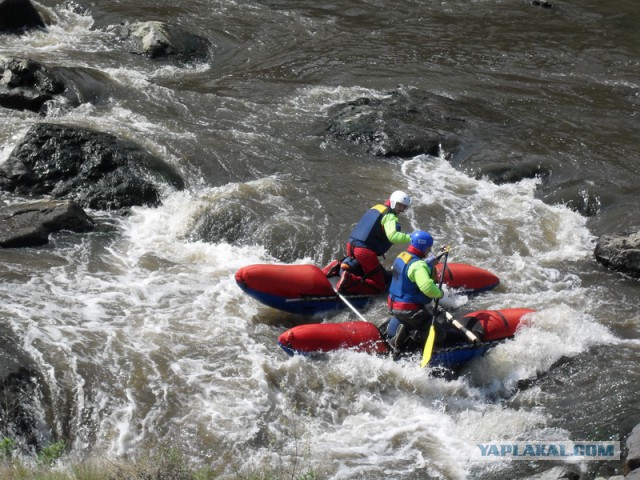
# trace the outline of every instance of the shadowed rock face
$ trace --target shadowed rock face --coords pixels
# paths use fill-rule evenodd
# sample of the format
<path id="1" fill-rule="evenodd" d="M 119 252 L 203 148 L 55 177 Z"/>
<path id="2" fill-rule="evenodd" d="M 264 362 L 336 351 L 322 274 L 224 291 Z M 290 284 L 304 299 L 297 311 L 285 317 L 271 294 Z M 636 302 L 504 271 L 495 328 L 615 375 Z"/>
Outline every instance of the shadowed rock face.
<path id="1" fill-rule="evenodd" d="M 599 239 L 594 252 L 596 260 L 608 268 L 629 275 L 636 278 L 640 278 L 640 232 L 630 234 L 608 235 L 604 235 Z"/>
<path id="2" fill-rule="evenodd" d="M 0 0 L 0 32 L 18 33 L 33 28 L 40 28 L 45 27 L 44 21 L 32 3 L 28 0 Z"/>
<path id="3" fill-rule="evenodd" d="M 160 188 L 165 184 L 177 189 L 184 189 L 184 182 L 178 173 L 170 166 L 132 142 L 120 139 L 111 134 L 75 127 L 45 123 L 40 123 L 32 127 L 21 142 L 15 148 L 6 162 L 0 166 L 0 188 L 17 194 L 30 196 L 45 195 L 73 200 L 82 206 L 96 209 L 115 210 L 133 206 L 156 206 L 160 204 Z"/>

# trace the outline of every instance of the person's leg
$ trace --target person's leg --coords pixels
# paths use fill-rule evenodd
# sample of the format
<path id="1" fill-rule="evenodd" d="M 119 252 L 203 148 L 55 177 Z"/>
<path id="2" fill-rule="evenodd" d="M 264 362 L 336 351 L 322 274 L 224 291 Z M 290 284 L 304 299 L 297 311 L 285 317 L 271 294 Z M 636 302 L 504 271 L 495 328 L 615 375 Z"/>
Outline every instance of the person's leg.
<path id="1" fill-rule="evenodd" d="M 345 292 L 350 286 L 354 285 L 357 281 L 355 275 L 349 272 L 350 266 L 350 262 L 346 260 L 355 259 L 352 246 L 350 242 L 347 242 L 346 247 L 346 257 L 340 265 L 339 275 L 340 277 L 336 285 L 337 290 L 341 292 Z"/>
<path id="2" fill-rule="evenodd" d="M 383 268 L 379 261 L 375 252 L 365 248 L 354 248 L 353 251 L 355 257 L 360 264 L 365 275 L 364 284 L 369 285 L 375 292 L 382 292 L 386 291 L 386 286 Z"/>
<path id="3" fill-rule="evenodd" d="M 400 322 L 396 329 L 394 336 L 388 340 L 388 344 L 389 344 L 392 350 L 394 359 L 397 360 L 405 350 L 406 346 L 405 344 L 409 331 L 405 325 Z"/>
<path id="4" fill-rule="evenodd" d="M 431 310 L 428 306 L 415 310 L 391 310 L 391 314 L 406 327 L 406 332 L 405 337 L 397 340 L 403 343 L 397 343 L 397 348 L 402 351 L 413 351 L 422 348 L 426 340 L 432 316 Z M 394 346 L 391 341 L 389 343 Z"/>
<path id="5" fill-rule="evenodd" d="M 409 326 L 411 330 L 417 329 L 421 330 L 429 326 L 432 318 L 431 309 L 424 306 L 415 310 L 397 310 L 395 309 L 391 310 L 391 314 L 397 318 L 401 322 Z"/>
<path id="6" fill-rule="evenodd" d="M 322 269 L 324 275 L 328 278 L 339 275 L 341 262 L 337 260 L 333 260 L 327 265 Z"/>
<path id="7" fill-rule="evenodd" d="M 356 260 L 364 276 L 358 275 L 351 271 L 342 269 L 341 278 L 337 285 L 338 290 L 342 292 L 347 291 L 351 291 L 356 286 L 365 288 L 360 288 L 353 290 L 359 293 L 371 293 L 376 294 L 386 292 L 387 288 L 384 275 L 384 271 L 375 252 L 366 248 L 354 247 L 347 243 L 347 254 Z M 344 268 L 345 263 L 341 264 Z"/>

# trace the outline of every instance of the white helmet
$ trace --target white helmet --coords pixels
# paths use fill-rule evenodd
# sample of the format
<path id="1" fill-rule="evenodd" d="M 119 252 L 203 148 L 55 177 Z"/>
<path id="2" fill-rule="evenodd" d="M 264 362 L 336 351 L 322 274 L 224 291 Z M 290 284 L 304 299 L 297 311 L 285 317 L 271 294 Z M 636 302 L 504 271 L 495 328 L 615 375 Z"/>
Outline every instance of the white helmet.
<path id="1" fill-rule="evenodd" d="M 397 203 L 403 204 L 407 207 L 409 207 L 411 203 L 411 198 L 405 192 L 397 190 L 393 192 L 389 198 L 390 204 L 391 209 L 395 209 Z"/>

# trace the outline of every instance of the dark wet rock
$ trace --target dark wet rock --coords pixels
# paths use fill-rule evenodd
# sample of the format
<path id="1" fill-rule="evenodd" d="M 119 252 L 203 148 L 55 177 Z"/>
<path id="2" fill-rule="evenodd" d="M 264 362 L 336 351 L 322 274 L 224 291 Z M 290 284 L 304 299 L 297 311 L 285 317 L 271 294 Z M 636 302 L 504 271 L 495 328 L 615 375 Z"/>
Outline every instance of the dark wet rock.
<path id="1" fill-rule="evenodd" d="M 146 151 L 132 141 L 121 139 L 111 134 L 78 127 L 46 123 L 41 123 L 33 126 L 14 149 L 5 163 L 0 166 L 0 188 L 21 195 L 35 196 L 42 195 L 73 200 L 82 206 L 94 209 L 115 210 L 139 205 L 156 206 L 160 204 L 160 191 L 166 184 L 179 190 L 185 187 L 181 177 L 170 165 Z"/>
<path id="2" fill-rule="evenodd" d="M 32 3 L 28 0 L 0 0 L 0 32 L 18 33 L 29 29 L 45 27 L 44 21 L 39 13 Z"/>
<path id="3" fill-rule="evenodd" d="M 586 480 L 588 477 L 581 472 L 577 466 L 565 465 L 567 466 L 558 466 L 533 476 L 527 477 L 527 480 Z"/>
<path id="4" fill-rule="evenodd" d="M 544 8 L 552 8 L 553 5 L 548 1 L 546 0 L 532 0 L 532 4 L 536 6 L 540 6 Z"/>
<path id="5" fill-rule="evenodd" d="M 633 233 L 627 233 L 612 235 L 604 235 L 600 237 L 597 243 L 594 254 L 597 261 L 609 269 L 629 275 L 633 277 L 640 278 L 640 231 Z"/>
<path id="6" fill-rule="evenodd" d="M 380 156 L 412 157 L 421 154 L 437 156 L 441 154 L 450 155 L 455 153 L 460 145 L 460 134 L 464 132 L 468 126 L 468 120 L 457 112 L 461 108 L 454 101 L 437 95 L 412 92 L 411 95 L 401 91 L 393 91 L 383 98 L 361 98 L 333 107 L 329 112 L 329 118 L 326 132 L 338 138 L 346 139 L 358 144 L 363 144 L 368 152 Z"/>
<path id="7" fill-rule="evenodd" d="M 634 427 L 626 441 L 627 453 L 624 463 L 624 472 L 626 474 L 634 470 L 640 469 L 640 424 Z"/>
<path id="8" fill-rule="evenodd" d="M 4 322 L 0 332 L 0 383 L 0 419 L 2 419 L 2 435 L 17 442 L 17 448 L 24 451 L 31 447 L 46 446 L 46 440 L 43 436 L 47 432 L 42 427 L 42 419 L 38 416 L 41 409 L 40 400 L 50 401 L 50 396 L 46 396 L 40 386 L 45 383 L 31 359 L 19 346 L 19 341 L 9 327 L 9 322 Z"/>
<path id="9" fill-rule="evenodd" d="M 153 59 L 173 58 L 179 61 L 205 60 L 209 55 L 211 45 L 209 41 L 203 37 L 176 26 L 169 25 L 162 22 L 151 21 L 145 22 L 124 23 L 120 25 L 111 27 L 121 39 L 127 43 L 131 52 L 137 54 L 146 55 Z"/>
<path id="10" fill-rule="evenodd" d="M 95 223 L 78 204 L 68 201 L 44 200 L 40 201 L 14 205 L 0 208 L 0 248 L 16 248 L 46 245 L 50 234 L 65 230 L 76 232 L 88 232 L 94 229 Z"/>
<path id="11" fill-rule="evenodd" d="M 627 454 L 623 464 L 624 480 L 640 480 L 640 425 L 636 425 L 632 431 L 626 442 Z"/>
<path id="12" fill-rule="evenodd" d="M 592 217 L 599 214 L 603 206 L 610 204 L 615 201 L 613 196 L 599 185 L 597 185 L 590 181 L 580 180 L 572 180 L 553 185 L 549 185 L 546 189 L 540 196 L 544 202 L 551 205 L 556 204 L 562 204 L 586 217 Z"/>
<path id="13" fill-rule="evenodd" d="M 37 112 L 43 110 L 45 103 L 50 101 L 56 96 L 60 95 L 66 90 L 61 78 L 43 65 L 27 59 L 7 58 L 0 58 L 0 106 L 11 109 L 26 110 Z"/>
<path id="14" fill-rule="evenodd" d="M 16 58 L 0 58 L 0 106 L 6 108 L 32 111 L 37 113 L 46 114 L 53 105 L 60 107 L 76 107 L 82 103 L 88 102 L 96 104 L 104 104 L 108 102 L 114 91 L 114 84 L 107 75 L 99 71 L 86 68 L 50 67 L 28 59 Z"/>

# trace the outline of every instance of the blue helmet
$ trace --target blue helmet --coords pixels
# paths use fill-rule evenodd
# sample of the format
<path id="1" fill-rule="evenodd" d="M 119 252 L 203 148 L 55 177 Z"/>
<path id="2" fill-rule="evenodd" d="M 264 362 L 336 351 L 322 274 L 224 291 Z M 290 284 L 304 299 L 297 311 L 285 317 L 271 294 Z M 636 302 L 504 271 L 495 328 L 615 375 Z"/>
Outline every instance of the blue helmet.
<path id="1" fill-rule="evenodd" d="M 433 244 L 433 239 L 431 235 L 427 232 L 418 230 L 410 234 L 411 239 L 410 244 L 416 249 L 422 253 L 425 253 Z"/>

